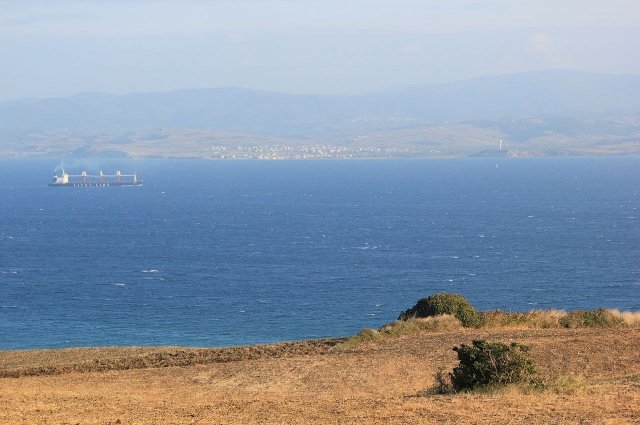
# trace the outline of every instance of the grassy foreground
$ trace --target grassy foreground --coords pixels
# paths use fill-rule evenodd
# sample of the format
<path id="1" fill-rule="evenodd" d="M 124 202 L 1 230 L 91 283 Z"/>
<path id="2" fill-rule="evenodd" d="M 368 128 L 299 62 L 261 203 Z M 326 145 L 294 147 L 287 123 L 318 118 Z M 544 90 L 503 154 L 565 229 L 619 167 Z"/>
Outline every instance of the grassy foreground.
<path id="1" fill-rule="evenodd" d="M 267 423 L 318 424 L 435 424 L 472 423 L 549 424 L 586 423 L 633 424 L 640 418 L 640 329 L 634 321 L 612 327 L 535 327 L 507 319 L 479 328 L 464 328 L 450 317 L 413 320 L 381 328 L 373 338 L 323 340 L 221 349 L 161 348 L 114 348 L 12 351 L 0 351 L 0 424 L 235 424 Z M 456 354 L 451 348 L 474 339 L 523 343 L 531 346 L 534 361 L 549 384 L 544 390 L 513 387 L 495 392 L 437 395 L 430 392 L 438 369 L 450 370 L 456 363 Z"/>

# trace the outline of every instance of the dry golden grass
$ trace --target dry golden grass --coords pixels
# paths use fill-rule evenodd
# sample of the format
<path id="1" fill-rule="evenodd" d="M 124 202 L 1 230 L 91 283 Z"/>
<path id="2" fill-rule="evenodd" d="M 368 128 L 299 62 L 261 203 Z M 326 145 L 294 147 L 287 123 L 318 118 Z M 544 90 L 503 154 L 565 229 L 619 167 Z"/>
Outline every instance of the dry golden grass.
<path id="1" fill-rule="evenodd" d="M 525 312 L 506 312 L 498 310 L 482 312 L 482 323 L 479 327 L 483 329 L 498 329 L 502 328 L 527 329 L 577 328 L 590 327 L 603 327 L 608 328 L 627 327 L 640 327 L 640 312 L 623 312 L 613 309 L 579 310 L 568 312 L 556 309 L 548 310 L 533 310 Z M 335 349 L 342 349 L 351 348 L 361 344 L 388 338 L 395 338 L 405 335 L 410 335 L 426 331 L 436 332 L 458 330 L 464 326 L 453 315 L 443 315 L 420 318 L 416 317 L 389 323 L 377 330 L 368 328 L 336 345 Z"/>
<path id="2" fill-rule="evenodd" d="M 640 341 L 640 328 L 598 328 L 566 329 L 463 329 L 427 331 L 379 339 L 341 350 L 330 349 L 334 342 L 278 344 L 245 349 L 123 348 L 62 350 L 0 353 L 0 370 L 30 370 L 41 362 L 60 367 L 54 375 L 9 377 L 0 378 L 0 424 L 254 424 L 452 424 L 456 423 L 565 424 L 591 423 L 634 424 L 640 417 L 640 357 L 636 354 Z M 515 341 L 529 345 L 540 372 L 550 383 L 549 390 L 539 391 L 516 387 L 485 394 L 424 395 L 434 383 L 434 373 L 440 369 L 450 370 L 457 362 L 453 346 L 469 343 L 473 338 L 505 342 Z M 78 372 L 95 358 L 113 366 L 112 370 Z M 183 365 L 171 366 L 166 359 L 179 358 Z M 117 369 L 117 366 L 141 368 Z"/>
<path id="3" fill-rule="evenodd" d="M 197 364 L 218 363 L 253 359 L 267 356 L 276 357 L 284 357 L 312 353 L 316 354 L 327 351 L 342 339 L 324 339 L 318 340 L 249 346 L 222 348 L 150 347 L 115 347 L 93 348 L 76 348 L 52 350 L 0 351 L 0 378 L 7 377 L 51 375 L 64 373 L 135 369 L 182 366 L 189 366 Z"/>
<path id="4" fill-rule="evenodd" d="M 620 311 L 616 309 L 610 309 L 609 311 L 615 316 L 621 319 L 629 326 L 633 326 L 635 327 L 640 326 L 640 312 L 636 311 L 637 312 L 629 311 Z"/>
<path id="5" fill-rule="evenodd" d="M 598 327 L 640 327 L 640 312 L 621 311 L 614 309 L 580 310 L 568 312 L 551 308 L 550 310 L 534 310 L 523 312 L 483 311 L 483 328 L 499 328 L 504 327 L 526 329 L 532 329 Z"/>
<path id="6" fill-rule="evenodd" d="M 553 381 L 549 383 L 549 390 L 550 390 L 558 394 L 574 395 L 586 391 L 590 384 L 588 380 L 583 376 L 579 374 L 572 374 L 568 375 L 563 375 L 558 377 Z"/>
<path id="7" fill-rule="evenodd" d="M 402 336 L 415 334 L 426 331 L 446 331 L 459 330 L 463 328 L 461 322 L 452 315 L 440 315 L 436 316 L 423 318 L 413 318 L 406 320 L 402 320 L 386 324 L 378 330 L 367 328 L 363 330 L 355 336 L 349 337 L 344 341 L 337 344 L 335 348 L 337 350 L 355 347 L 360 344 L 387 338 L 396 338 Z"/>
<path id="8" fill-rule="evenodd" d="M 560 320 L 568 314 L 564 310 L 551 309 L 549 310 L 533 310 L 525 312 L 488 311 L 483 313 L 484 321 L 483 328 L 509 327 L 528 329 L 540 328 L 544 329 L 551 328 L 562 328 Z"/>

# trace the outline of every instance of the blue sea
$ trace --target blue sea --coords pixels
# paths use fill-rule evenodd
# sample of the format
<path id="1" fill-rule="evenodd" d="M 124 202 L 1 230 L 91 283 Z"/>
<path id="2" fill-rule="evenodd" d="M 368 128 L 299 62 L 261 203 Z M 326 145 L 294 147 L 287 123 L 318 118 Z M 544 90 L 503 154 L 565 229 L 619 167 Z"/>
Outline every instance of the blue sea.
<path id="1" fill-rule="evenodd" d="M 538 308 L 583 309 L 601 307 L 640 310 L 640 157 L 614 158 L 474 159 L 432 160 L 324 161 L 65 160 L 68 171 L 136 172 L 145 182 L 143 187 L 79 188 L 47 188 L 59 159 L 0 160 L 0 350 L 75 346 L 146 345 L 222 346 L 349 335 L 391 321 L 420 298 L 442 290 L 464 294 L 479 309 L 528 310 Z"/>

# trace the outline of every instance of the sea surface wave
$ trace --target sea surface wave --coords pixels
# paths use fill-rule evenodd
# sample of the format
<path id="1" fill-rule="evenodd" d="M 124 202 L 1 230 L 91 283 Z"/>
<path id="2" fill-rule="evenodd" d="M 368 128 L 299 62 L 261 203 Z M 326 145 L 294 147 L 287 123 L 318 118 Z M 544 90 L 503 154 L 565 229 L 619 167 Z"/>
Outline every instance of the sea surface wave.
<path id="1" fill-rule="evenodd" d="M 345 335 L 392 321 L 419 298 L 442 290 L 464 294 L 480 309 L 526 310 L 536 308 L 574 309 L 604 307 L 640 310 L 640 157 L 582 158 L 332 161 L 66 160 L 69 170 L 137 172 L 144 181 L 143 187 L 99 188 L 47 188 L 58 159 L 0 160 L 0 349 L 119 345 L 224 346 Z"/>

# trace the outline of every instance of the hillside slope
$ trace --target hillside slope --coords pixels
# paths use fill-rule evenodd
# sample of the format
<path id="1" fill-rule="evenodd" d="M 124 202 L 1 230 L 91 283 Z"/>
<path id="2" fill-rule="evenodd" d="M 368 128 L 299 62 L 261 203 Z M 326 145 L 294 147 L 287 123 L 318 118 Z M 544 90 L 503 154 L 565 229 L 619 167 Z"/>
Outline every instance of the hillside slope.
<path id="1" fill-rule="evenodd" d="M 437 332 L 387 339 L 345 350 L 334 350 L 324 344 L 313 344 L 299 352 L 291 352 L 289 345 L 275 345 L 259 354 L 247 349 L 247 355 L 171 366 L 172 362 L 139 364 L 139 358 L 185 359 L 200 349 L 177 348 L 117 348 L 61 350 L 54 363 L 68 365 L 95 359 L 121 365 L 102 372 L 75 372 L 50 375 L 0 379 L 0 422 L 5 424 L 78 423 L 114 424 L 119 423 L 154 424 L 214 423 L 365 424 L 443 424 L 466 423 L 488 424 L 501 423 L 520 424 L 635 423 L 640 415 L 640 363 L 636 348 L 640 343 L 640 329 L 470 330 Z M 457 362 L 452 347 L 479 338 L 506 342 L 513 341 L 529 344 L 541 373 L 552 385 L 545 391 L 528 391 L 515 388 L 487 394 L 432 395 L 425 391 L 435 384 L 434 375 L 438 369 L 449 369 Z M 38 358 L 44 366 L 50 357 L 37 352 L 0 352 L 0 364 L 11 363 L 11 368 L 32 367 Z"/>
<path id="2" fill-rule="evenodd" d="M 119 96 L 96 93 L 87 93 L 65 98 L 37 99 L 0 103 L 0 156 L 135 156 L 206 157 L 210 146 L 238 147 L 239 143 L 251 146 L 268 145 L 291 145 L 372 146 L 406 153 L 398 156 L 466 155 L 487 151 L 487 142 L 494 146 L 501 137 L 516 151 L 534 154 L 627 153 L 640 152 L 640 76 L 591 74 L 567 71 L 545 71 L 520 74 L 486 77 L 453 83 L 409 88 L 357 96 L 294 95 L 238 88 L 195 89 L 161 93 L 138 93 Z"/>

